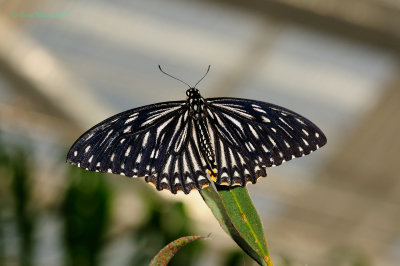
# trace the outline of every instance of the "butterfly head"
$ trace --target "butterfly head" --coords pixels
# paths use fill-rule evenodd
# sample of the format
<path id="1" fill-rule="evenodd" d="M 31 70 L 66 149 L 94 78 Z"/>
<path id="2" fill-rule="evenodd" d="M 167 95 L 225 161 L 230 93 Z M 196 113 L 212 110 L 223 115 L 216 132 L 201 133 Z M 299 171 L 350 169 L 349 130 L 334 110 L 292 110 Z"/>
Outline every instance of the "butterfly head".
<path id="1" fill-rule="evenodd" d="M 205 103 L 204 99 L 200 94 L 199 90 L 197 88 L 191 87 L 186 91 L 187 99 L 187 103 L 189 107 L 189 113 L 192 118 L 196 120 L 197 120 L 201 119 L 205 117 Z"/>
<path id="2" fill-rule="evenodd" d="M 193 87 L 191 87 L 187 90 L 186 91 L 187 99 L 192 98 L 201 98 L 201 97 L 200 93 L 198 89 Z"/>

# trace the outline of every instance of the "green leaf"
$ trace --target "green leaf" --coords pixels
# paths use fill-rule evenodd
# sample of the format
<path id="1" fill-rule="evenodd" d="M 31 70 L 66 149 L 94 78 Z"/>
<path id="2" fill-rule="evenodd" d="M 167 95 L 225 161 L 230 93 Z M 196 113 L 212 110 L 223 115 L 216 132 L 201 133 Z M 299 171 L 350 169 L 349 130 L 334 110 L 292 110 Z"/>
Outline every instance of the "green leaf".
<path id="1" fill-rule="evenodd" d="M 239 187 L 231 188 L 224 186 L 217 186 L 217 191 L 211 186 L 200 191 L 200 193 L 207 204 L 219 222 L 224 231 L 228 233 L 232 238 L 244 251 L 261 265 L 272 266 L 268 251 L 261 220 L 260 219 L 257 211 L 254 206 L 246 188 L 244 187 Z"/>
<path id="2" fill-rule="evenodd" d="M 153 258 L 149 265 L 150 266 L 159 266 L 163 265 L 163 266 L 167 265 L 174 255 L 184 246 L 198 239 L 205 238 L 207 238 L 203 236 L 186 236 L 177 239 L 167 245 L 159 251 L 157 255 Z"/>
<path id="3" fill-rule="evenodd" d="M 250 256 L 257 261 L 262 260 L 256 252 L 245 240 L 237 229 L 232 222 L 231 218 L 228 214 L 223 202 L 219 194 L 215 191 L 213 187 L 210 186 L 206 188 L 199 191 L 206 203 L 212 211 L 214 215 L 217 219 L 220 225 L 227 234 L 230 235 L 233 240 Z"/>

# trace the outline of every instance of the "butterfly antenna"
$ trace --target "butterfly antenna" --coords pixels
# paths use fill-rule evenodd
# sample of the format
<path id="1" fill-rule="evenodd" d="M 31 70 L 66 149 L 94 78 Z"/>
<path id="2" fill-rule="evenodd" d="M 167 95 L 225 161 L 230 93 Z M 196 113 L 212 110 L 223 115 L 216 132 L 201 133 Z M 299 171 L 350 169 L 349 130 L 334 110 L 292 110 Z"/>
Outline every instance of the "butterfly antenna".
<path id="1" fill-rule="evenodd" d="M 162 73 L 172 78 L 181 82 L 185 84 L 190 88 L 191 88 L 191 86 L 185 82 L 180 79 L 173 76 L 169 74 L 162 70 L 161 66 L 159 64 L 158 66 L 159 68 Z"/>
<path id="2" fill-rule="evenodd" d="M 205 78 L 209 71 L 211 66 L 209 65 L 207 70 L 203 77 L 196 83 L 194 87 L 195 87 Z"/>

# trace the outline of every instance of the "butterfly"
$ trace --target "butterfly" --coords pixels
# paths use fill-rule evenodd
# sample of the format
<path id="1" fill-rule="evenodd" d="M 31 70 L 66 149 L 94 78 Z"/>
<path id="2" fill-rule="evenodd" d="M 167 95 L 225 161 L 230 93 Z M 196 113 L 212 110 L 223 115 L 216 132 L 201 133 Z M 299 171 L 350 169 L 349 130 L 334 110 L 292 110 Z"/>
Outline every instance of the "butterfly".
<path id="1" fill-rule="evenodd" d="M 255 100 L 225 97 L 219 98 L 203 98 L 196 86 L 208 73 L 210 66 L 205 74 L 193 87 L 163 71 L 160 66 L 158 67 L 163 73 L 188 85 L 186 100 L 157 103 L 129 110 L 115 115 L 97 124 L 80 136 L 68 151 L 67 160 L 71 164 L 90 171 L 114 173 L 130 177 L 144 177 L 146 182 L 155 186 L 157 190 L 167 189 L 176 194 L 179 190 L 187 194 L 192 190 L 200 190 L 214 182 L 219 185 L 232 186 L 244 186 L 248 183 L 256 183 L 258 178 L 267 176 L 266 168 L 279 165 L 294 158 L 307 155 L 325 145 L 327 140 L 323 132 L 309 120 L 290 110 L 273 104 Z"/>

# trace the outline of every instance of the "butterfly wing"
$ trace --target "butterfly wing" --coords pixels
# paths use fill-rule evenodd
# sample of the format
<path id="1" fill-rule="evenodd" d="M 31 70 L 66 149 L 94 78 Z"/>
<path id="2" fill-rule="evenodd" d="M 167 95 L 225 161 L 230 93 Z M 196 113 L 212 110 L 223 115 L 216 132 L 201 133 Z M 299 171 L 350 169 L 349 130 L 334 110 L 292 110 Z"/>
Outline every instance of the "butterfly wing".
<path id="1" fill-rule="evenodd" d="M 248 182 L 255 183 L 258 177 L 266 176 L 266 167 L 276 166 L 295 157 L 300 157 L 308 154 L 326 144 L 327 140 L 323 132 L 309 120 L 298 114 L 285 108 L 265 102 L 234 98 L 207 98 L 208 126 L 210 130 L 210 136 L 214 145 L 217 163 L 217 170 L 216 183 L 226 185 L 239 185 L 243 186 Z"/>
<path id="2" fill-rule="evenodd" d="M 137 177 L 144 176 L 147 182 L 154 185 L 158 190 L 167 189 L 174 193 L 180 190 L 189 193 L 191 189 L 200 189 L 209 183 L 204 170 L 204 162 L 199 154 L 192 137 L 193 131 L 193 125 L 188 113 L 188 107 L 184 101 L 176 101 L 150 105 L 126 111 L 111 117 L 96 125 L 83 134 L 73 145 L 67 155 L 67 161 L 74 165 L 91 171 L 115 173 L 131 177 Z"/>

